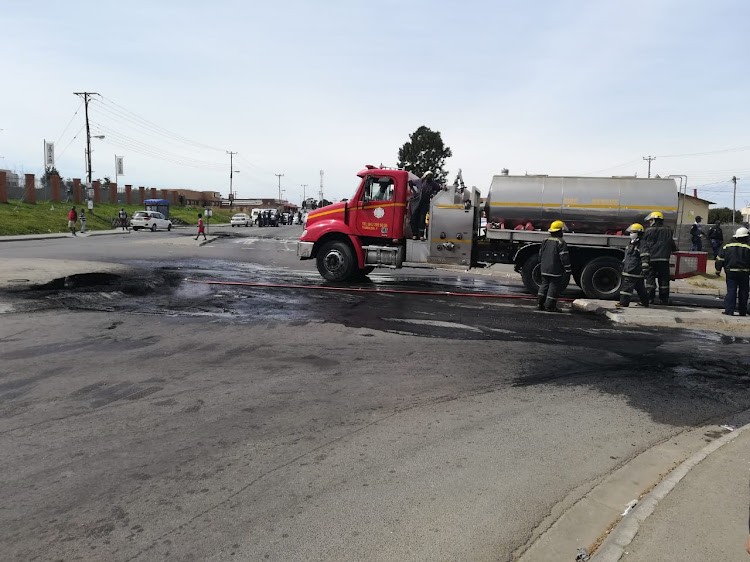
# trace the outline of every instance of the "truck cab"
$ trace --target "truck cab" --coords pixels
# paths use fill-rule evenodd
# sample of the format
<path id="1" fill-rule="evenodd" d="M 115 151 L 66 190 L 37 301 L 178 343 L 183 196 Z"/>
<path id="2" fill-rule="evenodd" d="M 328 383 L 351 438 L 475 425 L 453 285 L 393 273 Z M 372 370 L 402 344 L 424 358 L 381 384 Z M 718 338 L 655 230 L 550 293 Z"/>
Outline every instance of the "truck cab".
<path id="1" fill-rule="evenodd" d="M 376 266 L 400 267 L 404 254 L 404 230 L 407 202 L 410 196 L 409 182 L 418 179 L 407 171 L 368 166 L 356 175 L 360 178 L 358 187 L 352 199 L 323 207 L 309 212 L 305 228 L 298 244 L 298 253 L 301 259 L 316 259 L 319 272 L 325 279 L 333 281 L 344 281 L 366 275 Z"/>

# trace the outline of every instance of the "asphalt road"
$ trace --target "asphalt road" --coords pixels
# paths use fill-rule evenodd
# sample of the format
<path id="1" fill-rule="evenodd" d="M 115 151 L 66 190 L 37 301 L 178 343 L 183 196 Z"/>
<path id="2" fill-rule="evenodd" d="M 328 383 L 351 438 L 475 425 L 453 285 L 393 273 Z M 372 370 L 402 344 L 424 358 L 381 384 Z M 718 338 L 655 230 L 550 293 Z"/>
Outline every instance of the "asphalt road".
<path id="1" fill-rule="evenodd" d="M 4 558 L 15 560 L 509 560 L 518 556 L 549 518 L 637 454 L 685 430 L 711 422 L 732 423 L 750 406 L 748 341 L 700 332 L 620 329 L 592 316 L 537 313 L 529 300 L 367 292 L 209 284 L 212 280 L 323 286 L 311 262 L 297 262 L 293 240 L 299 226 L 274 229 L 223 229 L 228 235 L 205 246 L 172 243 L 191 234 L 181 231 L 4 244 L 3 256 L 113 261 L 136 266 L 133 276 L 74 287 L 4 294 L 15 312 L 0 315 L 0 539 Z M 523 295 L 517 283 L 445 271 L 378 272 L 358 287 Z"/>

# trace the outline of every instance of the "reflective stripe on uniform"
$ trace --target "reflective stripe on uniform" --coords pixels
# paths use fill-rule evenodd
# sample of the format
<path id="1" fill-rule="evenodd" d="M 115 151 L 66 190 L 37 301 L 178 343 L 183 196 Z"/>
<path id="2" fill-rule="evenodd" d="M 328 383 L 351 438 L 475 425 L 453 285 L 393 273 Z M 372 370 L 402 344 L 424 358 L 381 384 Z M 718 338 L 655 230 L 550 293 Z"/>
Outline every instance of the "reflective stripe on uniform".
<path id="1" fill-rule="evenodd" d="M 637 274 L 635 274 L 625 273 L 624 272 L 620 274 L 623 276 L 634 278 L 643 278 L 643 275 Z"/>

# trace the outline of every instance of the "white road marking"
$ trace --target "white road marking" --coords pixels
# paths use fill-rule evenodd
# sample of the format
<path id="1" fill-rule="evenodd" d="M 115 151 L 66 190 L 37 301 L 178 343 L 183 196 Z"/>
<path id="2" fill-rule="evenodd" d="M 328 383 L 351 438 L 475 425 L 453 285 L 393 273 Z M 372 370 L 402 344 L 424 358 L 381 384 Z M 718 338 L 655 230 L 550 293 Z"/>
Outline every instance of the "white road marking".
<path id="1" fill-rule="evenodd" d="M 393 322 L 398 322 L 410 324 L 430 326 L 436 327 L 458 329 L 482 333 L 481 330 L 475 327 L 457 323 L 442 321 L 415 319 L 384 318 L 383 318 L 383 320 Z"/>

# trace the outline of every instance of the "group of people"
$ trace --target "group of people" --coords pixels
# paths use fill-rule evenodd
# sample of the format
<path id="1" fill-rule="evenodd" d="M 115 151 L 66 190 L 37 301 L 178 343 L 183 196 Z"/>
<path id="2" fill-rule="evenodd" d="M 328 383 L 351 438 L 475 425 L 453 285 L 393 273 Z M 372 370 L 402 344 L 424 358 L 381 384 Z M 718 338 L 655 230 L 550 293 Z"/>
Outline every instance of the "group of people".
<path id="1" fill-rule="evenodd" d="M 640 223 L 634 223 L 627 228 L 630 240 L 624 254 L 621 273 L 622 280 L 618 308 L 628 308 L 635 290 L 640 300 L 639 306 L 648 307 L 655 302 L 657 286 L 660 305 L 668 305 L 670 289 L 670 255 L 677 250 L 671 229 L 665 225 L 662 212 L 656 211 L 648 214 L 649 228 L 645 229 Z M 714 246 L 716 275 L 720 275 L 723 269 L 726 275 L 725 315 L 731 316 L 738 310 L 740 317 L 748 314 L 748 300 L 750 296 L 750 230 L 744 226 L 737 229 L 730 243 L 723 245 L 723 234 L 717 222 L 712 242 L 717 239 L 721 245 Z M 539 252 L 542 280 L 537 297 L 538 309 L 550 312 L 558 312 L 557 299 L 564 286 L 565 278 L 572 270 L 567 244 L 563 239 L 564 223 L 558 219 L 549 226 L 550 237 L 543 242 Z"/>
<path id="2" fill-rule="evenodd" d="M 676 251 L 672 230 L 664 225 L 663 213 L 656 211 L 646 217 L 650 225 L 647 230 L 639 223 L 632 224 L 627 230 L 630 236 L 630 241 L 626 249 L 622 265 L 622 283 L 618 307 L 629 307 L 634 289 L 639 296 L 641 305 L 647 307 L 655 301 L 657 285 L 660 305 L 669 305 L 670 278 L 669 261 L 671 253 Z M 571 273 L 572 269 L 567 245 L 563 238 L 564 222 L 557 219 L 549 227 L 550 237 L 543 242 L 539 252 L 542 280 L 537 297 L 538 309 L 550 312 L 559 312 L 557 305 L 558 296 L 564 287 L 565 277 Z"/>
<path id="3" fill-rule="evenodd" d="M 86 231 L 86 217 L 85 210 L 81 207 L 80 214 L 76 211 L 76 207 L 74 206 L 69 210 L 68 217 L 68 228 L 71 232 L 71 236 L 76 236 L 76 226 L 78 221 L 80 221 L 81 227 L 80 231 L 83 235 Z"/>

